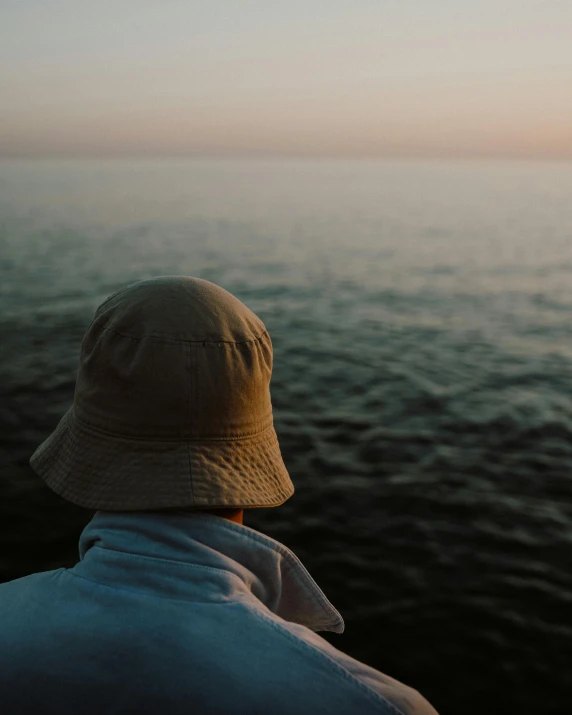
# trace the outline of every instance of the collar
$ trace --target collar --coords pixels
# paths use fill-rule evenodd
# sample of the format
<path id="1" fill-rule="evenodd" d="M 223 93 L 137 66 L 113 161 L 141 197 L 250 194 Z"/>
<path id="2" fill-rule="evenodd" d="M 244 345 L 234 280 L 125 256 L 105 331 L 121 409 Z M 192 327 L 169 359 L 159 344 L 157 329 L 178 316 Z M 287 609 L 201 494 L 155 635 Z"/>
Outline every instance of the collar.
<path id="1" fill-rule="evenodd" d="M 80 536 L 79 545 L 80 562 L 70 571 L 79 576 L 117 587 L 148 590 L 159 595 L 192 599 L 208 591 L 227 597 L 239 591 L 248 598 L 255 598 L 281 618 L 307 627 L 314 631 L 344 632 L 344 621 L 294 553 L 281 543 L 253 529 L 210 514 L 180 511 L 172 512 L 100 512 L 95 514 Z M 198 577 L 197 566 L 202 570 Z"/>

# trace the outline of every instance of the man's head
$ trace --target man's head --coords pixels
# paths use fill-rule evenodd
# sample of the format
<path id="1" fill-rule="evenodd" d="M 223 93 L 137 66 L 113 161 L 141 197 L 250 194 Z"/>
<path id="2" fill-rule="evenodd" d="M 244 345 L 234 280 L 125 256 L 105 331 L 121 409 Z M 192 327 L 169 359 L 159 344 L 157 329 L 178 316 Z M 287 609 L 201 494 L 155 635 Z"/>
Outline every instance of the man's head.
<path id="1" fill-rule="evenodd" d="M 183 276 L 163 276 L 131 284 L 113 294 L 99 306 L 82 342 L 73 408 L 64 415 L 54 433 L 37 449 L 29 462 L 54 491 L 76 504 L 96 510 L 125 511 L 174 508 L 233 509 L 278 506 L 291 496 L 294 489 L 282 460 L 274 428 L 269 388 L 272 366 L 272 344 L 263 322 L 234 296 L 209 281 Z"/>

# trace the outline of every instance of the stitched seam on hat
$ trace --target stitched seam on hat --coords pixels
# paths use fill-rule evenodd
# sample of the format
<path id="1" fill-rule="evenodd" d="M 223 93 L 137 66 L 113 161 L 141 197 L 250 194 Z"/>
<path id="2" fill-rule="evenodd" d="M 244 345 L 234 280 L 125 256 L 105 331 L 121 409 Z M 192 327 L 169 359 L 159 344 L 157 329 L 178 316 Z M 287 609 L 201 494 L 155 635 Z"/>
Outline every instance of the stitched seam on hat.
<path id="1" fill-rule="evenodd" d="M 230 437 L 203 437 L 191 438 L 185 437 L 181 438 L 155 437 L 147 437 L 143 438 L 119 435 L 106 431 L 83 422 L 74 414 L 74 420 L 82 427 L 88 431 L 93 431 L 118 439 L 127 441 L 148 442 L 182 443 L 187 442 L 203 443 L 208 442 L 232 442 L 256 437 L 264 434 L 272 429 L 273 425 L 258 432 L 253 433 L 241 434 Z M 261 440 L 260 444 L 273 439 L 273 435 L 270 435 L 267 439 Z"/>
<path id="2" fill-rule="evenodd" d="M 214 340 L 206 338 L 202 339 L 187 339 L 170 337 L 169 334 L 157 335 L 153 334 L 142 336 L 134 336 L 125 334 L 113 328 L 102 326 L 103 331 L 108 331 L 118 335 L 129 339 L 138 341 L 151 338 L 160 342 L 175 343 L 213 344 L 222 344 L 239 345 L 260 342 L 264 337 L 268 335 L 267 329 L 258 337 L 246 340 L 241 340 L 235 341 L 219 339 Z M 101 325 L 99 321 L 94 320 L 91 327 L 96 324 Z"/>
<path id="3" fill-rule="evenodd" d="M 193 424 L 191 411 L 192 407 L 193 376 L 192 363 L 192 349 L 190 345 L 186 346 L 187 351 L 189 375 L 188 407 L 187 405 L 189 422 L 189 435 L 192 434 Z M 189 441 L 187 441 L 187 453 L 189 468 L 189 476 L 191 496 L 192 504 L 195 501 L 193 479 L 191 453 Z"/>
<path id="4" fill-rule="evenodd" d="M 189 348 L 191 356 L 192 373 L 193 379 L 191 387 L 192 389 L 192 397 L 193 419 L 191 427 L 191 433 L 193 437 L 198 433 L 199 419 L 199 407 L 200 401 L 199 388 L 200 390 L 199 374 L 196 351 L 195 353 L 195 344 L 189 344 Z"/>
<path id="5" fill-rule="evenodd" d="M 406 715 L 403 711 L 399 709 L 385 697 L 379 693 L 370 686 L 364 683 L 356 676 L 335 660 L 331 655 L 308 643 L 304 640 L 290 631 L 286 627 L 275 621 L 258 609 L 247 603 L 243 603 L 244 607 L 253 613 L 260 619 L 265 621 L 272 628 L 283 635 L 287 639 L 313 655 L 317 658 L 326 661 L 341 675 L 348 681 L 378 702 L 382 702 L 387 707 L 396 715 Z"/>

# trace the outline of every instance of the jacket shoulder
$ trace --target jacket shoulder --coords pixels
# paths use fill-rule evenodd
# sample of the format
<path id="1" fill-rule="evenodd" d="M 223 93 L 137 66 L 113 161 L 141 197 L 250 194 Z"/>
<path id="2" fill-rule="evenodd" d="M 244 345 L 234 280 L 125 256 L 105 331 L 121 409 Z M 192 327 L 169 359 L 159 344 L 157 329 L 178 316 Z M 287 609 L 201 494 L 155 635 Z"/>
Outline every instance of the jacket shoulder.
<path id="1" fill-rule="evenodd" d="M 9 581 L 0 584 L 0 605 L 5 606 L 15 599 L 18 599 L 19 606 L 21 604 L 21 599 L 27 594 L 36 596 L 43 585 L 47 586 L 54 583 L 60 573 L 66 569 L 60 568 L 58 569 L 35 573 Z"/>
<path id="2" fill-rule="evenodd" d="M 397 715 L 439 715 L 433 707 L 417 690 L 357 660 L 337 649 L 322 637 L 304 626 L 282 620 L 280 625 L 292 635 L 348 673 L 359 684 L 374 692 L 390 705 Z"/>

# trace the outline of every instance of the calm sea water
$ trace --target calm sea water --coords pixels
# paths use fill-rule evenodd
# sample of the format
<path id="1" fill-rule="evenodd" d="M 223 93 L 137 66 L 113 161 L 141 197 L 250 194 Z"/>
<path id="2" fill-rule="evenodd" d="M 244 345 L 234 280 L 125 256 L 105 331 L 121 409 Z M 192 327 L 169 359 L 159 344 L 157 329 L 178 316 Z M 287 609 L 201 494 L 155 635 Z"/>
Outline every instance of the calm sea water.
<path id="1" fill-rule="evenodd" d="M 0 443 L 1 475 L 0 572 L 5 579 L 75 562 L 78 534 L 90 515 L 53 498 L 26 466 L 31 453 L 71 404 L 80 341 L 98 303 L 123 284 L 160 274 L 189 274 L 212 280 L 235 294 L 264 319 L 276 347 L 272 394 L 281 449 L 298 491 L 283 508 L 249 513 L 246 523 L 286 542 L 303 560 L 346 619 L 346 634 L 329 638 L 337 647 L 419 688 L 443 714 L 565 714 L 572 706 L 572 164 L 485 163 L 190 161 L 174 162 L 4 162 L 0 164 Z"/>

